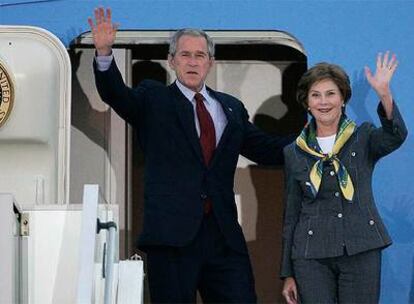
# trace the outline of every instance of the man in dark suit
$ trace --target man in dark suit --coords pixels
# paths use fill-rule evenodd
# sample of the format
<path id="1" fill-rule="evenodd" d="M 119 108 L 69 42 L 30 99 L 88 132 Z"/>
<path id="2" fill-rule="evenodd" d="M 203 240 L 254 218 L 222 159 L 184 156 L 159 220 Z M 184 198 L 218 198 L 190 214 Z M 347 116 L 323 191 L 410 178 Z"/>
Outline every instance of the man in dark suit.
<path id="1" fill-rule="evenodd" d="M 115 39 L 116 27 L 111 20 L 111 10 L 95 9 L 95 20 L 89 19 L 97 55 L 94 62 L 97 89 L 102 99 L 130 124 L 137 128 L 140 142 L 145 158 L 145 202 L 143 231 L 139 239 L 139 245 L 147 254 L 148 279 L 152 301 L 158 303 L 190 303 L 196 301 L 196 291 L 199 290 L 204 302 L 217 303 L 256 303 L 254 280 L 245 240 L 240 226 L 237 221 L 237 212 L 233 191 L 234 177 L 239 153 L 260 164 L 279 164 L 283 161 L 282 150 L 290 139 L 266 135 L 249 122 L 247 111 L 239 100 L 229 95 L 211 90 L 204 84 L 207 75 L 214 63 L 214 45 L 209 36 L 201 30 L 181 29 L 171 39 L 168 60 L 170 67 L 176 72 L 177 80 L 169 86 L 154 81 L 144 80 L 134 90 L 126 86 L 112 57 L 112 46 Z"/>

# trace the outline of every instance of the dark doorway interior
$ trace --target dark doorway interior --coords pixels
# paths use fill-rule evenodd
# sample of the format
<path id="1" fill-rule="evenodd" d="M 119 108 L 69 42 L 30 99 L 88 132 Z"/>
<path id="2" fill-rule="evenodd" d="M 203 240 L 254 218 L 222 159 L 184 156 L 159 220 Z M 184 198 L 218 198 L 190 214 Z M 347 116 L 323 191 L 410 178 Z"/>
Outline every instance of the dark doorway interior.
<path id="1" fill-rule="evenodd" d="M 247 241 L 255 273 L 257 294 L 259 303 L 282 303 L 281 290 L 281 282 L 278 278 L 279 265 L 281 250 L 281 236 L 283 209 L 283 167 L 264 167 L 250 164 L 248 167 L 237 169 L 235 191 L 243 198 L 243 189 L 245 182 L 250 184 L 257 203 L 257 211 L 255 219 L 255 238 Z M 236 61 L 241 63 L 251 61 L 262 61 L 271 64 L 285 64 L 282 72 L 281 83 L 276 84 L 269 78 L 269 85 L 281 85 L 281 95 L 271 97 L 263 101 L 259 101 L 257 114 L 250 113 L 252 121 L 259 127 L 269 133 L 283 135 L 300 132 L 306 121 L 306 113 L 295 100 L 296 83 L 307 68 L 306 56 L 297 50 L 288 46 L 273 44 L 245 44 L 241 45 L 216 45 L 216 61 L 219 65 L 222 61 Z M 163 44 L 132 46 L 132 58 L 134 62 L 132 69 L 132 82 L 134 86 L 144 79 L 149 78 L 165 83 L 172 82 L 165 68 L 158 61 L 167 59 L 168 46 Z M 131 212 L 132 228 L 127 239 L 128 257 L 135 253 L 134 242 L 141 230 L 143 210 L 143 179 L 144 157 L 139 148 L 139 143 L 136 132 L 133 131 L 132 150 L 132 205 L 127 209 Z M 277 118 L 265 112 L 276 101 L 288 109 L 282 117 Z M 139 252 L 144 258 L 144 254 Z"/>

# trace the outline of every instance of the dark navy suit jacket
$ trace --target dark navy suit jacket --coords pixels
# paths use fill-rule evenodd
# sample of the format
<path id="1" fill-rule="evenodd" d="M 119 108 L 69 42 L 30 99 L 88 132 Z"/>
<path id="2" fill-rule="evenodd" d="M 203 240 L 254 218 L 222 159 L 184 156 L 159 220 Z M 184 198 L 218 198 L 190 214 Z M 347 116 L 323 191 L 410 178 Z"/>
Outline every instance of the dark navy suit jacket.
<path id="1" fill-rule="evenodd" d="M 97 88 L 102 100 L 108 104 L 123 118 L 138 130 L 140 144 L 145 156 L 144 191 L 144 217 L 143 230 L 139 240 L 139 247 L 144 249 L 149 246 L 185 246 L 195 237 L 203 217 L 203 202 L 208 196 L 212 201 L 214 214 L 229 246 L 242 253 L 247 252 L 245 241 L 238 221 L 233 189 L 235 170 L 240 153 L 256 163 L 274 165 L 283 163 L 283 147 L 293 139 L 266 135 L 249 122 L 247 111 L 239 100 L 229 95 L 208 89 L 210 94 L 221 103 L 228 122 L 208 168 L 204 163 L 195 124 L 193 107 L 175 84 L 168 86 L 154 81 L 146 80 L 133 89 L 126 86 L 114 61 L 106 72 L 97 71 L 95 62 L 95 75 Z"/>
<path id="2" fill-rule="evenodd" d="M 285 148 L 286 192 L 286 201 L 283 234 L 283 249 L 281 269 L 281 277 L 293 276 L 292 259 L 315 259 L 342 256 L 345 248 L 347 254 L 352 255 L 369 250 L 386 247 L 391 244 L 391 239 L 375 205 L 372 189 L 372 178 L 375 165 L 379 159 L 397 149 L 404 141 L 407 135 L 407 130 L 396 104 L 394 103 L 392 120 L 387 120 L 382 106 L 377 107 L 382 126 L 378 128 L 367 122 L 359 126 L 340 151 L 338 157 L 346 168 L 351 177 L 355 191 L 353 201 L 349 203 L 343 199 L 332 164 L 325 162 L 320 189 L 315 198 L 309 186 L 310 180 L 310 171 L 317 159 L 301 150 L 294 142 Z"/>

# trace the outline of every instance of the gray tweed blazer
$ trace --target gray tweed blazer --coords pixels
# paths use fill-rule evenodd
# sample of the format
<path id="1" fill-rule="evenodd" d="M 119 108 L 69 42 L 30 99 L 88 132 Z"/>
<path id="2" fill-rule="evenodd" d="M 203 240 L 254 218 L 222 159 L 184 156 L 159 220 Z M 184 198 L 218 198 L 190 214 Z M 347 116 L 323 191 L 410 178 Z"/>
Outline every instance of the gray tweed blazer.
<path id="1" fill-rule="evenodd" d="M 309 183 L 309 177 L 310 171 L 317 158 L 306 153 L 293 143 L 284 148 L 286 177 L 285 202 L 282 256 L 280 276 L 284 277 L 293 276 L 292 259 L 312 259 L 342 256 L 346 247 L 347 254 L 352 255 L 373 249 L 389 246 L 392 242 L 375 205 L 372 190 L 372 178 L 375 165 L 379 159 L 397 149 L 404 141 L 407 135 L 407 130 L 398 108 L 394 102 L 393 119 L 387 120 L 381 104 L 377 107 L 382 127 L 378 128 L 372 124 L 366 122 L 360 125 L 344 146 L 338 156 L 347 169 L 352 179 L 355 190 L 353 202 L 347 202 L 342 196 L 332 164 L 325 161 L 321 186 L 316 198 L 312 193 Z"/>

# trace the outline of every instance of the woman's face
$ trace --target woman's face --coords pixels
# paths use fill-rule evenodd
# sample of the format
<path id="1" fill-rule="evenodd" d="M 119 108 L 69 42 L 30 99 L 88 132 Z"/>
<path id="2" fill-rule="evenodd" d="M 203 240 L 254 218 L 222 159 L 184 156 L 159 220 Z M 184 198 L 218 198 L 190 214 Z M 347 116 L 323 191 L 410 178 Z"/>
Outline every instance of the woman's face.
<path id="1" fill-rule="evenodd" d="M 342 114 L 342 106 L 344 102 L 342 95 L 337 85 L 330 79 L 325 79 L 320 81 L 313 84 L 310 89 L 308 93 L 308 104 L 309 110 L 315 119 L 316 120 L 317 128 L 322 127 L 325 129 L 330 129 L 330 127 L 335 134 L 339 121 Z"/>

